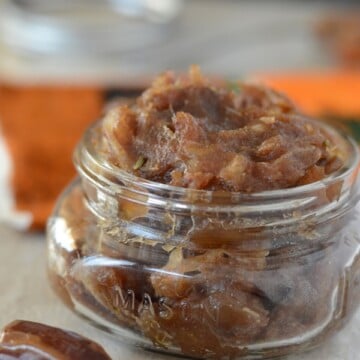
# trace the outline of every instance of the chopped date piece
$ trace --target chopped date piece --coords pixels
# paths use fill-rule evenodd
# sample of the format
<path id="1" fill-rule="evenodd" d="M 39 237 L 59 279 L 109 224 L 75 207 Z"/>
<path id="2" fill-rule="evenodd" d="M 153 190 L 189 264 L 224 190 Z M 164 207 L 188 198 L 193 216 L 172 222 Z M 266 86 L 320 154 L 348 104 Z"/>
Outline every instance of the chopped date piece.
<path id="1" fill-rule="evenodd" d="M 22 359 L 31 360 L 92 360 L 111 360 L 102 347 L 96 343 L 75 333 L 35 322 L 18 320 L 9 324 L 4 328 L 0 338 L 0 360 Z"/>

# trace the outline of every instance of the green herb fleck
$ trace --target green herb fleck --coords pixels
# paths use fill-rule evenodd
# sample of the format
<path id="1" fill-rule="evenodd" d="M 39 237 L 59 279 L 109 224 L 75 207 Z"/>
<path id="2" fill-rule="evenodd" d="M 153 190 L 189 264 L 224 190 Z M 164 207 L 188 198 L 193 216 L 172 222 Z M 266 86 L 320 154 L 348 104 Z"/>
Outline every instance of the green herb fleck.
<path id="1" fill-rule="evenodd" d="M 140 156 L 137 160 L 133 167 L 133 170 L 139 170 L 144 164 L 146 159 L 142 156 Z"/>
<path id="2" fill-rule="evenodd" d="M 241 90 L 241 84 L 240 86 L 239 82 L 232 81 L 228 81 L 227 84 L 227 89 L 234 92 L 234 93 L 239 94 Z"/>

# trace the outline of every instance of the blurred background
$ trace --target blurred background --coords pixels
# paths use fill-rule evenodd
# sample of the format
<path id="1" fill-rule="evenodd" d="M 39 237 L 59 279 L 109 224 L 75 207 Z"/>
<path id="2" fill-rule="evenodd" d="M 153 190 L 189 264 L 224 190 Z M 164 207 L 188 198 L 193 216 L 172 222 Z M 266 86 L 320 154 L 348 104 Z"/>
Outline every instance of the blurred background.
<path id="1" fill-rule="evenodd" d="M 359 122 L 360 108 L 358 97 L 360 90 L 360 8 L 357 1 L 311 1 L 171 0 L 0 0 L 0 127 L 2 135 L 0 146 L 0 189 L 4 189 L 0 206 L 0 221 L 13 223 L 20 229 L 42 229 L 58 194 L 74 174 L 71 158 L 73 149 L 86 127 L 100 117 L 106 104 L 120 97 L 134 96 L 147 86 L 156 73 L 169 69 L 184 72 L 190 64 L 199 64 L 205 74 L 230 79 L 250 79 L 263 82 L 289 94 L 302 109 L 314 116 L 335 120 L 360 138 Z"/>
<path id="2" fill-rule="evenodd" d="M 184 70 L 191 63 L 200 64 L 205 72 L 237 77 L 258 70 L 293 69 L 331 66 L 335 59 L 325 53 L 316 35 L 317 23 L 329 12 L 352 11 L 357 8 L 357 1 L 290 1 L 194 0 L 67 0 L 57 1 L 35 0 L 0 0 L 1 7 L 0 28 L 1 50 L 0 63 L 0 73 L 3 78 L 22 81 L 93 81 L 134 86 L 135 81 L 166 69 Z"/>

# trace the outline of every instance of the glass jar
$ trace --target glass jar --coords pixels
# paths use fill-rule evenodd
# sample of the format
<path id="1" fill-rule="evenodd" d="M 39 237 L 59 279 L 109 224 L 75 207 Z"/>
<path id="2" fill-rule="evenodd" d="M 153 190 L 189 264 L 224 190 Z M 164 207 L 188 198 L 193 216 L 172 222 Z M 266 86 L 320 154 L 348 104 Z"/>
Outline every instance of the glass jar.
<path id="1" fill-rule="evenodd" d="M 142 347 L 199 358 L 229 358 L 262 359 L 306 350 L 318 345 L 336 331 L 350 318 L 360 301 L 360 245 L 359 184 L 357 180 L 359 150 L 351 140 L 325 125 L 328 133 L 342 138 L 348 151 L 345 167 L 321 181 L 293 188 L 249 194 L 184 189 L 145 180 L 120 170 L 105 160 L 98 146 L 101 136 L 101 121 L 88 130 L 75 152 L 75 162 L 79 176 L 62 195 L 48 224 L 48 267 L 53 288 L 69 307 L 103 329 Z"/>

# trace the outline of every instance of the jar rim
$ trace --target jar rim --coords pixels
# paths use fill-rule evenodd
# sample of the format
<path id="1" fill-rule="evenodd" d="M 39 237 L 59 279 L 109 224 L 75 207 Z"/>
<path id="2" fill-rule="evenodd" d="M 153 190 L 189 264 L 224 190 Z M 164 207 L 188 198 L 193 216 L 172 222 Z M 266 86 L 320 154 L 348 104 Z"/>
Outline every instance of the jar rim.
<path id="1" fill-rule="evenodd" d="M 93 182 L 110 187 L 112 192 L 117 192 L 117 185 L 122 189 L 124 184 L 130 188 L 135 187 L 137 193 L 157 193 L 164 197 L 171 194 L 170 198 L 182 197 L 190 194 L 193 199 L 207 199 L 211 198 L 224 199 L 229 198 L 241 200 L 268 200 L 286 197 L 294 197 L 323 189 L 350 178 L 355 183 L 360 167 L 360 150 L 355 140 L 349 135 L 340 130 L 320 121 L 315 122 L 322 127 L 329 133 L 341 138 L 348 149 L 349 154 L 346 164 L 337 171 L 320 180 L 307 184 L 294 187 L 263 191 L 250 193 L 213 190 L 195 189 L 175 186 L 154 181 L 139 177 L 120 168 L 112 165 L 99 155 L 94 146 L 94 135 L 99 133 L 100 127 L 102 123 L 102 118 L 87 129 L 81 140 L 77 146 L 74 153 L 74 163 L 78 173 L 82 176 L 90 177 Z"/>

